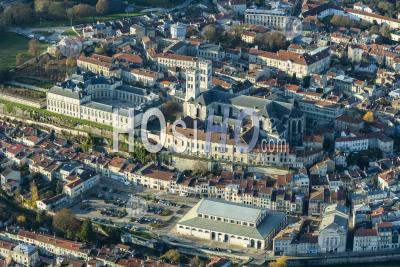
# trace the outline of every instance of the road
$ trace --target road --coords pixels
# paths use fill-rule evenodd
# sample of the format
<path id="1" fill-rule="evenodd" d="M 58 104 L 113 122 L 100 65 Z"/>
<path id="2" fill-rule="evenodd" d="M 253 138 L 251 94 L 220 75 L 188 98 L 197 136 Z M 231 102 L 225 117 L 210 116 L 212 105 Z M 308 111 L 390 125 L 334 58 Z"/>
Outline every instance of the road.
<path id="1" fill-rule="evenodd" d="M 193 1 L 194 0 L 187 0 L 181 4 L 175 7 L 167 9 L 168 8 L 149 8 L 141 10 L 142 13 L 163 12 L 167 13 L 170 12 L 185 8 L 186 7 L 190 5 Z"/>

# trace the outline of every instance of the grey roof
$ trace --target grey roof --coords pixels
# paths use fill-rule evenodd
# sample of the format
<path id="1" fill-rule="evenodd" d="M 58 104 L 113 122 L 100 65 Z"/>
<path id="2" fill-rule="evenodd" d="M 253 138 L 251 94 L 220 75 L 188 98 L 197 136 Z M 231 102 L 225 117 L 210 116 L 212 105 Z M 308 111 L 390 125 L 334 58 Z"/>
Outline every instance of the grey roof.
<path id="1" fill-rule="evenodd" d="M 147 93 L 145 89 L 142 89 L 140 88 L 127 85 L 122 85 L 118 87 L 117 86 L 116 90 L 123 91 L 131 93 L 138 95 L 145 96 Z"/>
<path id="2" fill-rule="evenodd" d="M 80 90 L 71 89 L 67 88 L 63 88 L 58 86 L 53 86 L 49 91 L 49 93 L 51 93 L 59 95 L 70 98 L 77 99 L 81 99 L 82 95 L 86 94 L 86 93 Z"/>
<path id="3" fill-rule="evenodd" d="M 199 228 L 222 233 L 255 239 L 265 240 L 285 219 L 286 214 L 279 212 L 271 212 L 264 209 L 248 206 L 242 204 L 232 203 L 220 200 L 210 199 L 203 199 L 198 203 L 178 222 L 179 225 Z M 241 225 L 203 218 L 197 217 L 197 213 L 201 213 L 199 210 L 201 207 L 202 211 L 205 207 L 208 213 L 214 211 L 215 216 L 222 216 L 237 217 L 242 220 L 248 215 L 253 218 L 259 211 L 263 211 L 267 212 L 267 215 L 257 227 L 253 227 Z M 248 219 L 244 221 L 249 221 Z"/>
<path id="4" fill-rule="evenodd" d="M 230 219 L 256 223 L 258 219 L 266 210 L 257 207 L 253 207 L 241 204 L 228 202 L 220 200 L 214 199 L 203 199 L 200 204 L 197 210 L 198 213 L 221 217 Z"/>
<path id="5" fill-rule="evenodd" d="M 194 103 L 199 104 L 206 106 L 210 105 L 212 103 L 221 103 L 248 108 L 254 108 L 260 110 L 258 114 L 267 117 L 282 118 L 285 116 L 293 115 L 294 116 L 301 116 L 302 112 L 298 109 L 294 108 L 294 104 L 281 101 L 267 99 L 250 96 L 242 95 L 237 96 L 237 95 L 230 93 L 212 89 L 204 92 L 199 97 L 194 100 Z M 293 108 L 297 112 L 292 112 Z"/>
<path id="6" fill-rule="evenodd" d="M 345 206 L 338 204 L 334 204 L 327 206 L 324 212 L 323 218 L 319 227 L 320 231 L 325 229 L 328 228 L 338 228 L 347 229 L 348 225 L 348 210 Z"/>

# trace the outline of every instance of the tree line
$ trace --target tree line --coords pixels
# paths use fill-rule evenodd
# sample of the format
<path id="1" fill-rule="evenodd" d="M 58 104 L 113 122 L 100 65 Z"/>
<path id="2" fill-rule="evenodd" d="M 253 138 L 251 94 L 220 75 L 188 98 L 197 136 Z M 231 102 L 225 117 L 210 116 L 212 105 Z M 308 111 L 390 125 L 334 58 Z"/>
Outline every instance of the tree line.
<path id="1" fill-rule="evenodd" d="M 4 10 L 0 10 L 0 29 L 4 30 L 7 26 L 17 26 L 29 24 L 38 20 L 51 20 L 68 19 L 88 17 L 98 15 L 104 15 L 109 14 L 112 10 L 109 0 L 97 0 L 97 2 L 89 0 L 83 1 L 79 3 L 73 1 L 35 0 L 30 3 L 17 3 Z"/>

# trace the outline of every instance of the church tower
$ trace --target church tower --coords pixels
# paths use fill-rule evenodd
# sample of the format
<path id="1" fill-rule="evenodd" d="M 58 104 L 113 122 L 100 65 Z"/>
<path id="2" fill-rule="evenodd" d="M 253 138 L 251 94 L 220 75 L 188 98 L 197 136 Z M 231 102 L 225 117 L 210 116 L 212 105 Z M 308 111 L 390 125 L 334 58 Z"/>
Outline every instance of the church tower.
<path id="1" fill-rule="evenodd" d="M 200 88 L 200 77 L 201 79 L 200 71 L 197 69 L 187 69 L 186 72 L 186 92 L 185 101 L 187 101 L 190 99 L 195 99 L 199 96 L 201 91 Z"/>
<path id="2" fill-rule="evenodd" d="M 212 84 L 211 80 L 212 74 L 212 62 L 209 60 L 200 60 L 198 63 L 198 69 L 200 73 L 200 88 L 201 92 L 208 91 L 206 90 L 210 89 Z"/>

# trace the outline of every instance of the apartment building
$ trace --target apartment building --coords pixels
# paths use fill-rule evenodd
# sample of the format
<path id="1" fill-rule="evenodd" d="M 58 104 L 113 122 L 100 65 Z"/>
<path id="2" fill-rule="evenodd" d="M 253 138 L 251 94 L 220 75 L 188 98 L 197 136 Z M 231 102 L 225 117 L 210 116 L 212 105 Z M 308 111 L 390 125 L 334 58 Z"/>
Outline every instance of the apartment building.
<path id="1" fill-rule="evenodd" d="M 245 14 L 245 24 L 251 24 L 260 25 L 275 29 L 280 30 L 284 29 L 289 22 L 294 19 L 284 10 L 276 9 L 269 10 L 265 9 L 256 9 L 250 8 L 252 9 L 246 9 Z"/>
<path id="2" fill-rule="evenodd" d="M 36 266 L 40 263 L 38 251 L 34 246 L 23 244 L 18 244 L 18 245 L 5 241 L 0 241 L 0 255 L 5 258 L 8 259 L 12 259 L 13 262 L 27 267 Z"/>
<path id="3" fill-rule="evenodd" d="M 109 77 L 114 76 L 119 78 L 121 74 L 121 70 L 113 63 L 113 59 L 114 58 L 96 54 L 92 54 L 91 56 L 87 57 L 82 54 L 78 57 L 77 62 L 77 67 L 81 69 L 86 71 L 90 71 L 97 74 L 102 75 Z"/>
<path id="4" fill-rule="evenodd" d="M 378 14 L 365 11 L 363 10 L 346 8 L 345 10 L 351 17 L 355 19 L 360 20 L 367 22 L 371 24 L 386 25 L 390 27 L 392 29 L 396 30 L 400 28 L 400 20 L 384 16 Z"/>
<path id="5" fill-rule="evenodd" d="M 164 77 L 163 73 L 161 73 L 145 69 L 132 69 L 129 71 L 123 71 L 122 73 L 122 77 L 124 81 L 129 82 L 135 82 L 143 84 L 145 86 L 151 87 L 155 85 L 157 81 L 158 80 Z"/>
<path id="6" fill-rule="evenodd" d="M 265 52 L 257 56 L 261 64 L 269 67 L 273 67 L 285 72 L 291 75 L 295 75 L 299 78 L 313 74 L 317 74 L 322 72 L 326 70 L 330 65 L 331 56 L 330 53 L 330 49 L 327 47 L 321 47 L 307 53 L 300 54 L 290 51 L 284 50 L 280 50 L 275 53 L 269 52 Z"/>
<path id="7" fill-rule="evenodd" d="M 307 120 L 313 121 L 318 124 L 327 123 L 333 123 L 337 117 L 343 113 L 343 109 L 340 104 L 337 104 L 322 100 L 318 100 L 302 99 L 299 103 L 299 107 L 301 111 L 305 113 Z"/>
<path id="8" fill-rule="evenodd" d="M 4 232 L 0 234 L 4 237 L 17 242 L 21 242 L 24 244 L 32 245 L 38 248 L 40 252 L 46 255 L 53 256 L 59 256 L 72 257 L 82 259 L 88 259 L 88 250 L 85 249 L 82 243 L 67 240 L 47 235 L 22 230 L 17 233 L 9 232 Z"/>

